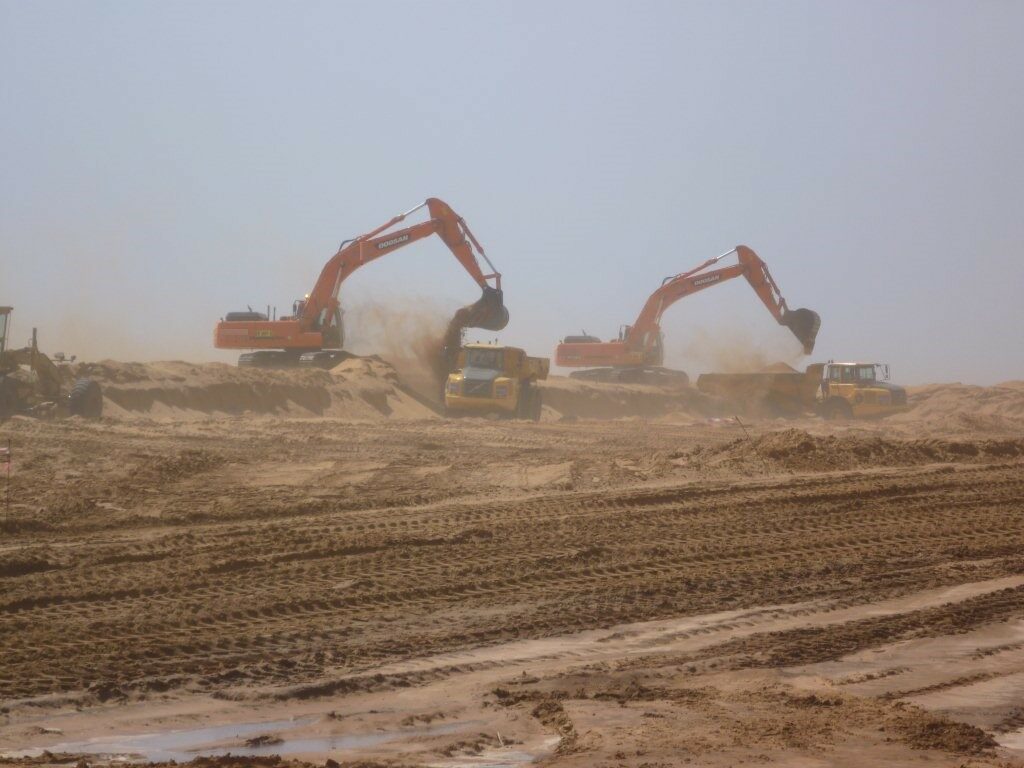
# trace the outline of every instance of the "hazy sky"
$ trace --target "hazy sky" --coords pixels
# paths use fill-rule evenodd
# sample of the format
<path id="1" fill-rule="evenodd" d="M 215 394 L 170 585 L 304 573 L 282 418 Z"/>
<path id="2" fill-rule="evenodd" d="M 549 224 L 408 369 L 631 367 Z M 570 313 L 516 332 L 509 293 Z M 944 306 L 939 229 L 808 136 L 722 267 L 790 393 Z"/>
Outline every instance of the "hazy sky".
<path id="1" fill-rule="evenodd" d="M 1024 376 L 1024 52 L 1024 2 L 444 2 L 0 2 L 0 304 L 14 304 L 17 342 L 39 325 L 44 347 L 92 357 L 234 359 L 212 349 L 212 325 L 228 310 L 271 303 L 283 308 L 307 291 L 341 239 L 366 231 L 431 195 L 443 198 L 464 216 L 501 270 L 512 321 L 500 338 L 548 355 L 561 336 L 582 329 L 611 338 L 663 279 L 744 242 L 765 258 L 790 305 L 817 309 L 824 319 L 815 358 L 871 358 L 891 362 L 896 380 L 991 383 Z M 741 279 L 680 302 L 664 318 L 670 364 L 695 372 L 709 366 L 707 348 L 745 349 L 755 342 L 784 357 L 793 347 Z M 357 272 L 342 289 L 343 301 L 449 308 L 477 299 L 478 289 L 437 239 L 408 247 Z"/>

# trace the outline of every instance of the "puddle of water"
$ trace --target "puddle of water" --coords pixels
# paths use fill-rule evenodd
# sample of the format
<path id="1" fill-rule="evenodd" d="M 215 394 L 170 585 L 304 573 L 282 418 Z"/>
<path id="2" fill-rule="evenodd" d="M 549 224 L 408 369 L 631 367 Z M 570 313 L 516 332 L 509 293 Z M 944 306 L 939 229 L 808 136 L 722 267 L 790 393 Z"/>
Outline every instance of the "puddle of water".
<path id="1" fill-rule="evenodd" d="M 397 731 L 289 739 L 277 744 L 257 746 L 246 746 L 238 741 L 264 734 L 282 735 L 285 731 L 313 722 L 314 718 L 235 724 L 184 730 L 129 735 L 97 737 L 81 742 L 65 742 L 45 747 L 50 752 L 80 753 L 109 756 L 129 756 L 153 762 L 187 762 L 199 756 L 219 756 L 229 754 L 241 756 L 282 755 L 301 753 L 325 753 L 335 750 L 349 750 L 370 747 L 412 735 L 443 735 L 472 724 L 463 722 Z M 43 748 L 4 752 L 2 757 L 36 757 L 42 754 Z M 222 746 L 226 741 L 233 741 L 232 746 Z"/>
<path id="2" fill-rule="evenodd" d="M 474 768 L 521 768 L 521 766 L 529 764 L 535 760 L 537 756 L 526 752 L 514 751 L 510 751 L 501 755 L 501 758 L 487 758 L 482 762 L 473 762 L 469 764 Z"/>
<path id="3" fill-rule="evenodd" d="M 555 736 L 546 738 L 540 745 L 535 745 L 535 752 L 511 749 L 497 750 L 490 750 L 473 757 L 461 757 L 435 763 L 428 763 L 436 768 L 518 768 L 535 763 L 538 759 L 554 750 L 560 741 L 561 737 Z"/>

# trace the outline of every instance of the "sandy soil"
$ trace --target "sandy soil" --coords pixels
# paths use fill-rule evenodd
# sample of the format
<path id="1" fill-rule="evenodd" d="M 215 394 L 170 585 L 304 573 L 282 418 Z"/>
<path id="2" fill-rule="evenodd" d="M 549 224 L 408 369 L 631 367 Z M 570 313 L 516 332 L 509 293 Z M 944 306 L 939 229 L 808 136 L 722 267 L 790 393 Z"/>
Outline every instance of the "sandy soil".
<path id="1" fill-rule="evenodd" d="M 736 423 L 700 393 L 552 380 L 542 423 L 439 419 L 422 393 L 410 392 L 383 361 L 361 359 L 333 371 L 265 372 L 206 365 L 101 363 L 89 370 L 105 384 L 108 415 L 100 422 L 13 419 L 0 427 L 15 449 L 11 510 L 0 518 L 0 751 L 5 762 L 29 764 L 210 758 L 206 765 L 276 764 L 291 760 L 377 765 L 723 766 L 739 764 L 949 766 L 1022 765 L 1024 750 L 1024 383 L 982 388 L 938 384 L 912 391 L 910 412 L 882 421 L 834 424 L 812 419 Z"/>

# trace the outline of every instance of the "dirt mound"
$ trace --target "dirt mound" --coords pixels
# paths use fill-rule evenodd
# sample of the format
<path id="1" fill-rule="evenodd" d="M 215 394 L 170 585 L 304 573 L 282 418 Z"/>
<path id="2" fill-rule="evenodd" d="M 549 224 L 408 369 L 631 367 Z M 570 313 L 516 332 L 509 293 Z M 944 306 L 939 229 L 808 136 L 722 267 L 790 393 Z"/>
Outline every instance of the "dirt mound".
<path id="1" fill-rule="evenodd" d="M 1024 458 L 1024 439 L 951 441 L 938 439 L 912 440 L 895 440 L 874 436 L 848 435 L 813 435 L 803 430 L 787 429 L 749 438 L 740 438 L 720 446 L 696 448 L 690 455 L 692 461 L 707 465 L 767 464 L 771 468 L 804 471 L 842 470 L 863 467 Z"/>
<path id="2" fill-rule="evenodd" d="M 892 417 L 887 420 L 892 423 L 927 427 L 931 431 L 936 431 L 951 434 L 965 434 L 978 431 L 1021 435 L 1024 431 L 1024 381 L 1012 381 L 988 387 L 959 384 L 936 384 L 908 388 L 909 411 Z"/>
<path id="3" fill-rule="evenodd" d="M 951 720 L 943 716 L 930 713 L 915 707 L 897 704 L 897 709 L 901 711 L 890 720 L 889 728 L 900 736 L 911 746 L 917 749 L 935 749 L 949 752 L 972 755 L 986 754 L 998 746 L 993 737 L 979 728 L 968 724 Z"/>
<path id="4" fill-rule="evenodd" d="M 76 365 L 71 377 L 87 376 L 98 381 L 104 390 L 105 415 L 118 420 L 173 420 L 261 414 L 296 418 L 329 417 L 360 420 L 436 418 L 441 405 L 434 375 L 421 367 L 392 364 L 375 355 L 345 359 L 330 371 L 303 368 L 287 370 L 244 368 L 218 363 L 195 364 L 179 361 L 144 363 L 106 361 Z M 547 419 L 572 418 L 610 419 L 635 417 L 701 419 L 719 412 L 717 401 L 691 387 L 674 388 L 629 384 L 608 384 L 553 377 L 542 383 Z"/>
<path id="5" fill-rule="evenodd" d="M 105 415 L 119 420 L 207 418 L 211 416 L 265 414 L 294 417 L 331 417 L 365 420 L 388 418 L 431 418 L 435 413 L 403 388 L 393 368 L 375 356 L 345 360 L 332 370 L 306 369 L 281 370 L 241 368 L 219 363 L 193 364 L 184 362 L 128 363 L 105 361 L 76 366 L 74 376 L 87 376 L 98 381 L 104 389 Z"/>

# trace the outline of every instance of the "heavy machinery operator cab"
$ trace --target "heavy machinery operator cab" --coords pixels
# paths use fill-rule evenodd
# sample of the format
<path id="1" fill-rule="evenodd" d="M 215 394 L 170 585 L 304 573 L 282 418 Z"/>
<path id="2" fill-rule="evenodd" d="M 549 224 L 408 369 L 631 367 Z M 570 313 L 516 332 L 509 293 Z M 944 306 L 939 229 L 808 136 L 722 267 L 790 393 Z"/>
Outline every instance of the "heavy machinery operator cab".
<path id="1" fill-rule="evenodd" d="M 503 370 L 503 351 L 499 349 L 471 348 L 466 348 L 466 360 L 465 367 L 484 370 L 497 371 Z"/>
<path id="2" fill-rule="evenodd" d="M 850 384 L 870 385 L 880 381 L 889 381 L 889 366 L 885 364 L 839 364 L 829 363 L 827 370 L 827 378 L 830 382 Z"/>

